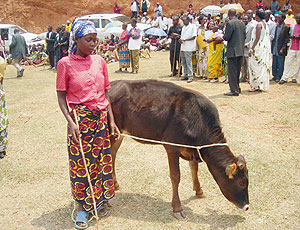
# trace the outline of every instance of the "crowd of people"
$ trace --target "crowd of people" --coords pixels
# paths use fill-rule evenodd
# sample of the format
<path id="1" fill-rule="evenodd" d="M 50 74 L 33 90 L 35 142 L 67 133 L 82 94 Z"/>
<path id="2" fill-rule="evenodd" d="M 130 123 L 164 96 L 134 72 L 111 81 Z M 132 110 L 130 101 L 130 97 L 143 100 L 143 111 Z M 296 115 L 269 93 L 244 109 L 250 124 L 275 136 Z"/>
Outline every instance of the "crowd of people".
<path id="1" fill-rule="evenodd" d="M 155 15 L 150 18 L 147 15 L 148 11 L 137 11 L 133 14 L 131 14 L 132 18 L 136 18 L 135 22 L 142 22 L 165 31 L 168 35 L 165 39 L 165 43 L 170 51 L 171 76 L 181 76 L 183 66 L 184 74 L 181 80 L 186 80 L 191 83 L 196 76 L 212 83 L 218 82 L 221 77 L 225 77 L 224 83 L 229 83 L 230 87 L 230 92 L 225 95 L 232 96 L 237 96 L 240 92 L 239 82 L 249 82 L 250 86 L 250 92 L 257 92 L 269 89 L 269 80 L 282 84 L 286 83 L 289 77 L 292 77 L 292 83 L 297 83 L 296 79 L 299 72 L 299 65 L 296 61 L 299 56 L 299 20 L 300 14 L 294 16 L 288 0 L 284 6 L 280 7 L 278 2 L 274 0 L 270 3 L 270 7 L 265 6 L 263 1 L 259 0 L 256 5 L 256 15 L 252 10 L 248 10 L 244 13 L 233 10 L 225 14 L 214 15 L 208 14 L 204 14 L 201 7 L 197 14 L 191 3 L 186 11 L 182 11 L 176 15 L 170 14 L 168 18 L 163 15 L 161 6 L 159 12 L 154 11 Z M 156 37 L 150 39 L 150 50 L 159 50 L 154 46 L 158 43 Z M 136 3 L 138 10 L 140 5 L 137 1 L 133 1 L 131 5 Z M 122 41 L 123 49 L 126 49 L 126 42 Z M 224 2 L 220 0 L 220 6 L 224 6 Z M 130 40 L 126 36 L 121 39 Z M 118 72 L 122 71 L 121 64 Z M 132 64 L 138 60 L 131 60 Z M 120 64 L 124 61 L 121 57 Z M 289 65 L 292 68 L 284 68 Z M 232 5 L 232 0 L 228 2 Z M 156 8 L 160 6 L 158 2 Z M 239 4 L 237 0 L 234 3 Z M 125 35 L 128 32 L 124 30 Z M 130 54 L 127 61 L 129 61 Z M 133 70 L 134 73 L 138 71 Z"/>

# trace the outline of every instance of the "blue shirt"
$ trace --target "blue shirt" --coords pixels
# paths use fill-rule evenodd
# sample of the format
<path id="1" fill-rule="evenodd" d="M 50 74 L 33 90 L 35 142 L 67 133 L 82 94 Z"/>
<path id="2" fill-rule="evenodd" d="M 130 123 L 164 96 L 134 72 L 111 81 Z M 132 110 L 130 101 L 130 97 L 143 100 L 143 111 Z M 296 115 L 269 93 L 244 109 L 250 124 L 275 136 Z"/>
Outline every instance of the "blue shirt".
<path id="1" fill-rule="evenodd" d="M 278 39 L 284 24 L 284 23 L 281 25 L 278 24 L 276 28 L 276 33 L 275 31 L 276 37 L 274 38 L 275 40 L 273 50 L 273 55 L 279 56 L 278 51 Z"/>

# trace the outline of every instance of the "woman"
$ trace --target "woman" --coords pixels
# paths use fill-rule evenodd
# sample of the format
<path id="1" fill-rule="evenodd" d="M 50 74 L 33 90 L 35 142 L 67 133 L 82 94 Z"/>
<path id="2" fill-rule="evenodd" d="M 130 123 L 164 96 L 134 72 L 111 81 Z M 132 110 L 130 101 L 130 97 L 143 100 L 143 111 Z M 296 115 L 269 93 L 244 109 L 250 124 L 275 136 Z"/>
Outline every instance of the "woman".
<path id="1" fill-rule="evenodd" d="M 118 73 L 122 72 L 123 67 L 124 68 L 124 72 L 128 74 L 128 70 L 126 69 L 130 68 L 130 53 L 128 49 L 128 43 L 129 39 L 127 36 L 128 31 L 127 28 L 127 24 L 124 23 L 122 26 L 123 31 L 120 37 L 120 40 L 118 44 L 117 45 L 118 49 L 119 61 L 119 70 L 116 71 L 116 73 Z"/>
<path id="2" fill-rule="evenodd" d="M 68 123 L 68 146 L 71 184 L 73 196 L 79 205 L 79 209 L 74 226 L 79 229 L 84 229 L 88 227 L 88 212 L 93 211 L 93 204 L 87 179 L 87 175 L 84 167 L 79 145 L 79 138 L 81 138 L 89 172 L 91 178 L 91 182 L 95 190 L 94 194 L 99 215 L 103 216 L 107 215 L 106 204 L 114 195 L 114 185 L 112 175 L 112 160 L 110 148 L 110 130 L 112 136 L 119 137 L 119 131 L 114 121 L 113 113 L 110 104 L 109 96 L 107 91 L 110 87 L 106 63 L 100 55 L 90 55 L 95 48 L 97 39 L 97 30 L 91 22 L 77 22 L 72 29 L 75 46 L 71 55 L 63 58 L 57 63 L 57 80 L 56 87 L 59 105 Z M 73 111 L 69 112 L 69 108 L 76 111 L 78 117 L 79 127 L 76 125 L 75 118 Z"/>
<path id="3" fill-rule="evenodd" d="M 200 15 L 199 18 L 199 23 L 200 25 L 198 30 L 197 45 L 198 43 L 197 58 L 197 71 L 200 76 L 202 79 L 206 78 L 207 70 L 208 49 L 208 47 L 207 43 L 203 41 L 205 37 L 206 27 L 206 18 L 202 15 Z"/>
<path id="4" fill-rule="evenodd" d="M 0 57 L 0 106 L 1 104 L 0 111 L 0 158 L 4 158 L 6 154 L 7 143 L 8 141 L 7 137 L 8 133 L 7 134 L 8 118 L 6 105 L 5 96 L 5 92 L 3 86 L 3 80 L 6 67 L 6 62 L 4 58 Z"/>
<path id="5" fill-rule="evenodd" d="M 271 52 L 269 31 L 268 27 L 264 21 L 265 15 L 264 11 L 258 10 L 256 13 L 257 26 L 253 29 L 250 44 L 249 44 L 251 48 L 249 52 L 249 82 L 251 87 L 250 92 L 265 90 L 269 89 L 269 81 L 271 66 L 271 59 L 272 61 Z"/>
<path id="6" fill-rule="evenodd" d="M 213 33 L 207 41 L 209 45 L 209 50 L 207 66 L 207 75 L 208 81 L 212 82 L 210 83 L 218 82 L 220 77 L 223 75 L 223 67 L 221 63 L 221 58 L 223 46 L 223 42 L 222 39 L 218 39 L 214 38 L 215 33 L 218 31 L 218 26 L 211 22 L 209 26 L 211 30 L 212 28 Z M 214 48 L 214 43 L 216 48 L 215 50 Z"/>

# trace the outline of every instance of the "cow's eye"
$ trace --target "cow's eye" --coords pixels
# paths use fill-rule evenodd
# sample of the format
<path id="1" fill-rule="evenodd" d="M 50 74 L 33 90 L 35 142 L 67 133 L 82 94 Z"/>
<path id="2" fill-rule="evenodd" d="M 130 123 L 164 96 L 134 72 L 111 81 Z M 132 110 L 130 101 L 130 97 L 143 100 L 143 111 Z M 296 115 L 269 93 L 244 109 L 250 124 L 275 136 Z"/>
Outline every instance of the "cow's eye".
<path id="1" fill-rule="evenodd" d="M 244 179 L 240 181 L 239 184 L 240 187 L 243 188 L 246 186 L 246 179 L 245 181 Z"/>

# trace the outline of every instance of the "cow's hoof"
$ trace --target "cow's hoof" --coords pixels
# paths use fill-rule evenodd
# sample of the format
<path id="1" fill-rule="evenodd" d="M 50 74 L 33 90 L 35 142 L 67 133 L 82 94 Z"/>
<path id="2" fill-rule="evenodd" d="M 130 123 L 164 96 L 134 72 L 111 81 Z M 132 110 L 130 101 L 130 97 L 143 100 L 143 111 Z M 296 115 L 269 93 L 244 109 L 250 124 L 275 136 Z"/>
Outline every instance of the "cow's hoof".
<path id="1" fill-rule="evenodd" d="M 205 197 L 202 189 L 200 191 L 196 191 L 196 197 L 200 198 L 204 198 Z"/>
<path id="2" fill-rule="evenodd" d="M 115 190 L 119 190 L 120 188 L 120 187 L 117 181 L 115 181 L 114 184 Z"/>
<path id="3" fill-rule="evenodd" d="M 182 211 L 178 212 L 173 212 L 173 216 L 177 219 L 179 220 L 183 220 L 185 217 L 183 213 L 182 212 Z"/>

